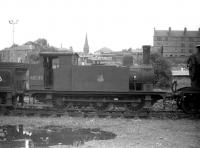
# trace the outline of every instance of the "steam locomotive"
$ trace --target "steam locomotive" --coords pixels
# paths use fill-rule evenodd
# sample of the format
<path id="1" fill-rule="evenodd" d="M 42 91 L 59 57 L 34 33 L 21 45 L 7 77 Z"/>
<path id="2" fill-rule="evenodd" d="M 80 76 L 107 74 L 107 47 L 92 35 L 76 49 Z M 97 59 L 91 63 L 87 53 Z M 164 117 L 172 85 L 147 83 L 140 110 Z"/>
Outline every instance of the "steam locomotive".
<path id="1" fill-rule="evenodd" d="M 0 106 L 3 106 L 8 107 L 13 106 L 17 104 L 18 97 L 21 102 L 23 99 L 24 94 L 26 86 L 25 88 L 26 77 L 27 67 L 25 64 L 20 63 L 16 63 L 0 62 Z"/>
<path id="2" fill-rule="evenodd" d="M 25 93 L 35 100 L 49 104 L 52 104 L 55 108 L 60 109 L 72 110 L 75 109 L 93 109 L 98 111 L 122 109 L 126 111 L 137 111 L 143 109 L 150 109 L 157 100 L 165 98 L 166 92 L 162 91 L 155 91 L 153 88 L 153 79 L 154 73 L 152 65 L 150 63 L 150 46 L 147 45 L 143 47 L 143 64 L 139 66 L 134 66 L 130 63 L 126 65 L 120 66 L 92 65 L 88 66 L 84 65 L 85 66 L 78 65 L 78 54 L 74 53 L 50 52 L 41 52 L 40 55 L 39 61 L 33 64 L 28 65 L 19 63 L 0 63 L 0 94 L 1 106 L 15 106 L 18 101 L 22 103 Z M 178 105 L 183 107 L 183 100 L 182 90 L 176 90 L 173 97 L 179 101 Z M 193 92 L 189 92 L 193 95 Z"/>
<path id="3" fill-rule="evenodd" d="M 200 71 L 200 45 L 196 45 L 196 50 L 194 54 L 190 56 L 187 62 L 187 65 L 189 70 L 189 74 L 191 81 L 191 87 L 184 87 L 177 90 L 176 89 L 176 83 L 172 84 L 172 91 L 174 92 L 173 96 L 177 101 L 177 106 L 181 109 L 186 113 L 190 114 L 199 113 L 200 109 Z"/>

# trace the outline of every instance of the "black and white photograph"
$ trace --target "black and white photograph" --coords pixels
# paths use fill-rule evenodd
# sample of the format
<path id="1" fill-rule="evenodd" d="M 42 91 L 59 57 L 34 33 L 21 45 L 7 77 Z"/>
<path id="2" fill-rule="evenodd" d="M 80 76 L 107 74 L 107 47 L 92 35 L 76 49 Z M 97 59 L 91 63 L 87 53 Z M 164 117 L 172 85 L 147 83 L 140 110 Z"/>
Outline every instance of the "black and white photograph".
<path id="1" fill-rule="evenodd" d="M 200 7 L 200 0 L 0 0 L 0 148 L 200 148 Z"/>

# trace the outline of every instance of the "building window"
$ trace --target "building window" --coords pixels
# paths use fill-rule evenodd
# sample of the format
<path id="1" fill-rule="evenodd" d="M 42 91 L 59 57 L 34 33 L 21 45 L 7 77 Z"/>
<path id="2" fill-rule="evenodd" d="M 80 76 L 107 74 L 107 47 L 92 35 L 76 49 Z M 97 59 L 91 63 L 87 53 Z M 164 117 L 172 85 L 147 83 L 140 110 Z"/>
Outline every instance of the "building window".
<path id="1" fill-rule="evenodd" d="M 181 47 L 185 47 L 185 44 L 183 43 L 181 43 Z"/>
<path id="2" fill-rule="evenodd" d="M 193 48 L 194 44 L 193 45 L 192 43 L 188 45 L 190 46 L 188 47 Z"/>
<path id="3" fill-rule="evenodd" d="M 194 41 L 192 37 L 190 37 L 189 40 L 191 42 L 193 42 Z"/>
<path id="4" fill-rule="evenodd" d="M 54 59 L 53 60 L 53 69 L 58 69 L 60 66 L 60 59 L 56 58 Z"/>
<path id="5" fill-rule="evenodd" d="M 157 41 L 162 41 L 162 37 L 158 36 L 157 39 Z"/>
<path id="6" fill-rule="evenodd" d="M 184 41 L 184 37 L 181 37 L 181 41 Z"/>

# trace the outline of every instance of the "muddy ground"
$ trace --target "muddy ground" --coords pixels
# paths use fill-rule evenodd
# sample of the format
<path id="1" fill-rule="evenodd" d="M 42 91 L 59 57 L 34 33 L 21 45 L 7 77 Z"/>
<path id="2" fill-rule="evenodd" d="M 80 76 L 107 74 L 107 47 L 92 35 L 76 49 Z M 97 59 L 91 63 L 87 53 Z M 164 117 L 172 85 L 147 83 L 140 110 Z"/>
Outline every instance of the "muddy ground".
<path id="1" fill-rule="evenodd" d="M 104 131 L 110 132 L 116 135 L 114 139 L 104 140 L 99 140 L 91 139 L 88 141 L 86 140 L 83 144 L 79 145 L 70 145 L 50 146 L 53 147 L 58 147 L 67 148 L 71 147 L 84 148 L 142 148 L 189 148 L 196 148 L 200 147 L 200 120 L 194 119 L 181 119 L 177 120 L 163 119 L 125 119 L 119 118 L 115 119 L 109 118 L 93 118 L 71 117 L 59 117 L 61 118 L 46 117 L 42 118 L 38 117 L 8 117 L 2 116 L 0 119 L 0 126 L 5 125 L 16 125 L 23 124 L 25 129 L 30 131 L 31 130 L 41 129 L 46 126 L 57 126 L 70 128 L 74 129 L 91 128 L 98 128 Z"/>

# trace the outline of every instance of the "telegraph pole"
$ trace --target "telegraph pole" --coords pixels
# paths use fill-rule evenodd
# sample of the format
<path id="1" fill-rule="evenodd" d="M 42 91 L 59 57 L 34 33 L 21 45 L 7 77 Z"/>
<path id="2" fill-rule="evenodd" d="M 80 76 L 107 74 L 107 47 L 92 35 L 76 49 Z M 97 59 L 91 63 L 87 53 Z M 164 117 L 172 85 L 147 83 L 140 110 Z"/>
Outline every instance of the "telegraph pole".
<path id="1" fill-rule="evenodd" d="M 15 30 L 15 26 L 18 22 L 18 20 L 9 20 L 9 24 L 11 24 L 13 28 L 12 27 L 13 31 L 12 29 L 13 37 L 13 46 L 14 44 L 14 36 Z"/>

